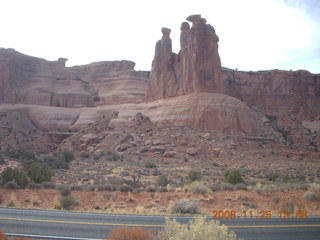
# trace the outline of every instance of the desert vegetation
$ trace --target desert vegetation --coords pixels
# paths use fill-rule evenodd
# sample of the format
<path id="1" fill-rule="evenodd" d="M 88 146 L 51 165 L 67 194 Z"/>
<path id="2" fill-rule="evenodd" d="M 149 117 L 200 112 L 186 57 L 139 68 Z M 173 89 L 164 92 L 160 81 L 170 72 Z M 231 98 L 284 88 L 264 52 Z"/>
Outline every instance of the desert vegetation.
<path id="1" fill-rule="evenodd" d="M 33 188 L 41 188 L 35 184 L 47 183 L 43 185 L 44 188 L 48 188 L 48 184 L 54 174 L 55 169 L 69 169 L 69 163 L 75 158 L 74 154 L 68 151 L 60 151 L 56 152 L 52 155 L 47 155 L 37 158 L 35 154 L 30 151 L 22 149 L 6 151 L 6 156 L 10 157 L 20 163 L 20 167 L 16 168 L 8 167 L 4 169 L 0 175 L 1 185 L 7 188 L 15 189 L 28 187 Z"/>

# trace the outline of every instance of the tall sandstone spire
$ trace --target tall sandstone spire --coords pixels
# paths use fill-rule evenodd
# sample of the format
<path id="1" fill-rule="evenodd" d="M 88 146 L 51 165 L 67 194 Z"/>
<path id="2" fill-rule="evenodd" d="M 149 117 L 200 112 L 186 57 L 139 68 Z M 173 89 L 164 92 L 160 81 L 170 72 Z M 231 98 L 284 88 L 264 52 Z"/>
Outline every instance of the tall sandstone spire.
<path id="1" fill-rule="evenodd" d="M 206 24 L 206 20 L 199 15 L 191 15 L 186 19 L 192 23 L 191 29 L 188 22 L 183 22 L 181 25 L 180 43 L 181 47 L 179 54 L 172 53 L 172 45 L 170 37 L 171 30 L 167 28 L 162 28 L 163 38 L 156 43 L 155 54 L 152 64 L 151 75 L 145 98 L 147 101 L 187 94 L 195 92 L 215 92 L 220 93 L 224 92 L 221 77 L 221 64 L 218 52 L 218 43 L 219 39 L 215 32 L 214 28 L 210 24 Z"/>

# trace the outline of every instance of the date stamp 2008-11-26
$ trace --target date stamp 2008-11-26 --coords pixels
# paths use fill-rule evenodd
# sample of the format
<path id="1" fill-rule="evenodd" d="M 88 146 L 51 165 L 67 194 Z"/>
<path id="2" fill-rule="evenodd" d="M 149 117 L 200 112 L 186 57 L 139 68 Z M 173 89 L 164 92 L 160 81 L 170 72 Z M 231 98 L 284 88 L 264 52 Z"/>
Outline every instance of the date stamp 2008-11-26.
<path id="1" fill-rule="evenodd" d="M 307 211 L 299 210 L 292 212 L 284 210 L 281 210 L 273 214 L 272 215 L 272 211 L 268 210 L 261 210 L 254 214 L 253 211 L 240 211 L 230 210 L 227 210 L 223 211 L 213 211 L 212 214 L 213 214 L 212 219 L 236 219 L 240 218 L 247 219 L 270 219 L 274 217 L 278 217 L 282 219 L 307 219 L 308 215 Z"/>

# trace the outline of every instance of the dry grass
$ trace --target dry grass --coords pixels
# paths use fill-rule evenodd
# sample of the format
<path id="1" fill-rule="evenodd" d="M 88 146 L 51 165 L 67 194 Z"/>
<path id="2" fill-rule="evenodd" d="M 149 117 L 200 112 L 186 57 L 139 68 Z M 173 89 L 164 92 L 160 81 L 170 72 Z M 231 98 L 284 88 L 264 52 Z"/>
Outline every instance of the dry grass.
<path id="1" fill-rule="evenodd" d="M 178 201 L 173 203 L 170 207 L 170 213 L 177 214 L 196 214 L 200 213 L 199 207 L 199 203 L 197 201 L 193 200 L 182 199 Z"/>

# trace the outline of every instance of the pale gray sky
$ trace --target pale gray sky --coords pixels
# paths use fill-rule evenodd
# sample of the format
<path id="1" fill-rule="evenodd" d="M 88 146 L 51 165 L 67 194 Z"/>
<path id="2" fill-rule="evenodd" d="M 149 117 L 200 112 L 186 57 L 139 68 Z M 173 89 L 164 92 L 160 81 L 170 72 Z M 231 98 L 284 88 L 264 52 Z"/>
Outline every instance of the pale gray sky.
<path id="1" fill-rule="evenodd" d="M 201 14 L 214 27 L 220 39 L 219 50 L 221 60 L 224 67 L 246 70 L 290 69 L 294 70 L 305 69 L 315 73 L 320 73 L 320 0 L 182 0 L 163 0 L 159 1 L 147 0 L 30 0 L 0 0 L 0 47 L 11 48 L 26 54 L 51 60 L 55 60 L 60 57 L 65 57 L 69 59 L 67 66 L 85 64 L 96 61 L 117 60 L 127 59 L 136 62 L 136 70 L 150 70 L 156 41 L 161 38 L 161 27 L 168 27 L 172 29 L 171 36 L 175 53 L 179 51 L 179 44 L 180 24 L 191 14 Z"/>

